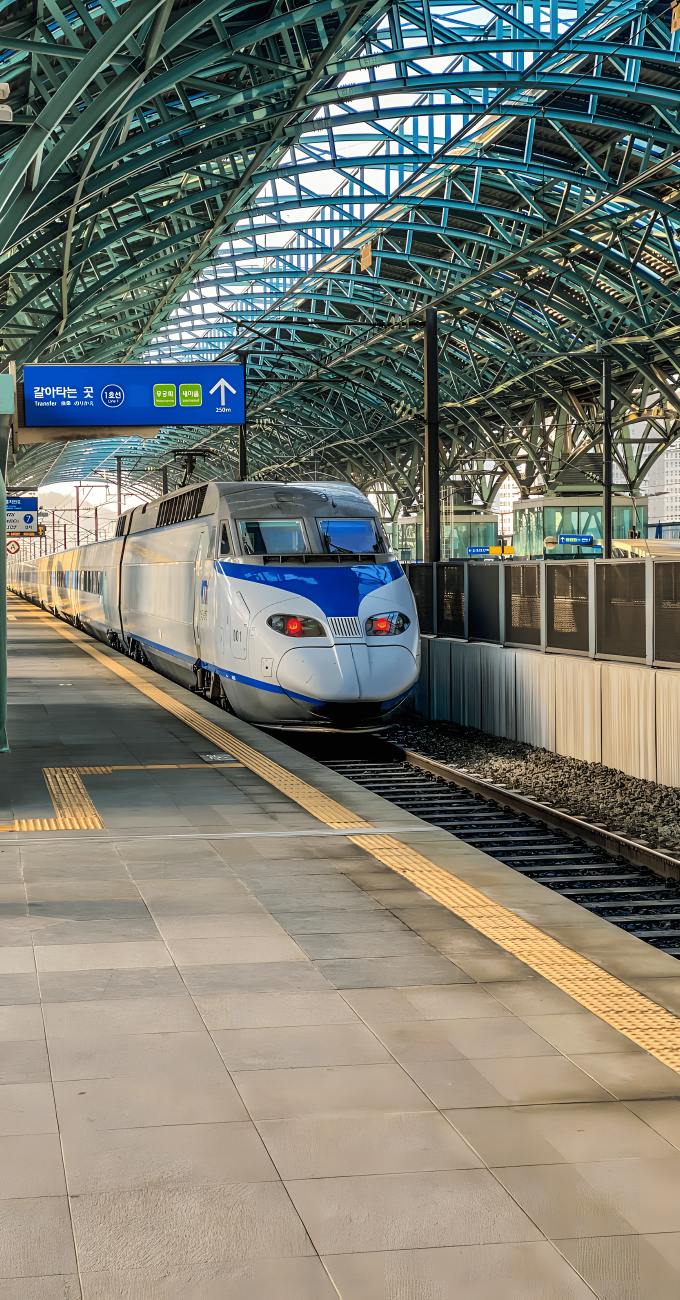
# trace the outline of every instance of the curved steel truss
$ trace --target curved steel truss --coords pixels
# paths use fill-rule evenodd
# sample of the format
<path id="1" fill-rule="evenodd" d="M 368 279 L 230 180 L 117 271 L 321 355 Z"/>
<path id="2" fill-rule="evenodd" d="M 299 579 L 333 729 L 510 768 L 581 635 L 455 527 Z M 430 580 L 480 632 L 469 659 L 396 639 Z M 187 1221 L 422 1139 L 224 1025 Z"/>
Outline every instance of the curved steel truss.
<path id="1" fill-rule="evenodd" d="M 419 501 L 422 453 L 422 316 L 425 305 L 440 312 L 441 479 L 488 502 L 508 472 L 524 493 L 600 482 L 601 349 L 612 357 L 616 458 L 629 489 L 637 493 L 654 461 L 680 432 L 680 243 L 680 52 L 665 0 L 598 0 L 584 12 L 582 1 L 465 4 L 447 0 L 226 2 L 167 0 L 0 0 L 0 75 L 10 90 L 0 109 L 0 317 L 5 361 L 214 360 L 240 349 L 248 355 L 248 466 L 255 477 L 344 476 L 384 494 L 394 512 Z M 153 496 L 173 449 L 200 445 L 214 454 L 198 464 L 197 476 L 235 475 L 237 430 L 171 428 L 148 444 L 95 443 L 20 449 L 9 480 L 17 487 L 99 471 L 124 451 L 127 481 Z"/>

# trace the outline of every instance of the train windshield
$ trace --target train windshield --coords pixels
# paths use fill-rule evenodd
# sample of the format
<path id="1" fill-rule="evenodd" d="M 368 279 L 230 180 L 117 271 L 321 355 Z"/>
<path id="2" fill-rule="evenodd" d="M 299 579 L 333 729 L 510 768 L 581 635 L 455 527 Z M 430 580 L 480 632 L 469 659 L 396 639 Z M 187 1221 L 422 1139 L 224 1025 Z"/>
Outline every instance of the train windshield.
<path id="1" fill-rule="evenodd" d="M 335 519 L 318 521 L 325 550 L 334 553 L 357 553 L 384 552 L 386 548 L 383 540 L 377 531 L 373 518 L 356 519 L 336 518 Z"/>
<path id="2" fill-rule="evenodd" d="M 243 554 L 290 554 L 307 551 L 306 543 L 302 523 L 297 520 L 288 520 L 275 519 L 255 521 L 239 521 L 239 527 Z"/>

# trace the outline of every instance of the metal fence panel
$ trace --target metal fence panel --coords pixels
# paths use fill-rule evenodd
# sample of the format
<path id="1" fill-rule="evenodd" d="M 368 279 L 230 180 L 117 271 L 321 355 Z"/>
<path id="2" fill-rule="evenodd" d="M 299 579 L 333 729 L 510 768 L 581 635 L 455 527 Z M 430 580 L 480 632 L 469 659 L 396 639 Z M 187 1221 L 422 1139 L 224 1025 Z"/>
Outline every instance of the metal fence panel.
<path id="1" fill-rule="evenodd" d="M 406 566 L 406 574 L 412 590 L 420 624 L 420 630 L 423 635 L 433 635 L 434 629 L 433 576 L 431 563 L 413 563 Z"/>
<path id="2" fill-rule="evenodd" d="M 598 654 L 644 660 L 646 656 L 645 581 L 645 561 L 624 561 L 596 564 L 597 639 L 596 646 Z"/>
<path id="3" fill-rule="evenodd" d="M 657 562 L 654 567 L 654 660 L 670 663 L 680 662 L 680 562 Z"/>
<path id="4" fill-rule="evenodd" d="M 496 563 L 471 563 L 468 572 L 468 599 L 469 603 L 468 624 L 468 634 L 470 639 L 494 642 L 500 642 L 499 582 L 501 574 L 501 565 Z"/>
<path id="5" fill-rule="evenodd" d="M 589 647 L 588 622 L 588 569 L 586 563 L 559 563 L 546 565 L 547 605 L 547 648 L 569 650 L 587 654 Z"/>
<path id="6" fill-rule="evenodd" d="M 515 651 L 491 645 L 481 645 L 478 647 L 480 659 L 481 728 L 490 734 L 514 739 L 516 730 L 515 707 Z"/>
<path id="7" fill-rule="evenodd" d="M 465 563 L 444 563 L 437 566 L 437 627 L 439 635 L 455 638 L 465 638 Z"/>
<path id="8" fill-rule="evenodd" d="M 513 564 L 505 566 L 505 640 L 509 642 L 539 646 L 541 641 L 540 576 L 540 568 L 538 564 Z"/>
<path id="9" fill-rule="evenodd" d="M 540 655 L 527 651 L 517 650 L 515 656 L 516 704 L 516 740 L 551 750 L 555 750 L 555 657 Z"/>

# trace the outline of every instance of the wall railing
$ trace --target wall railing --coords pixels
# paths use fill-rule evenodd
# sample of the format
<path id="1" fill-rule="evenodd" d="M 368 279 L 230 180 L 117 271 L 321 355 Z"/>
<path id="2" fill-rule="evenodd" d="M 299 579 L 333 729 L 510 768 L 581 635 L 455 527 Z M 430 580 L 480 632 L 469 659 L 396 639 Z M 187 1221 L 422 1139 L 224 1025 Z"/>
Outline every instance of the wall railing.
<path id="1" fill-rule="evenodd" d="M 680 560 L 648 558 L 624 560 L 526 561 L 450 561 L 437 564 L 415 563 L 403 565 L 415 597 L 422 635 L 472 642 L 482 642 L 549 653 L 617 660 L 680 669 Z"/>

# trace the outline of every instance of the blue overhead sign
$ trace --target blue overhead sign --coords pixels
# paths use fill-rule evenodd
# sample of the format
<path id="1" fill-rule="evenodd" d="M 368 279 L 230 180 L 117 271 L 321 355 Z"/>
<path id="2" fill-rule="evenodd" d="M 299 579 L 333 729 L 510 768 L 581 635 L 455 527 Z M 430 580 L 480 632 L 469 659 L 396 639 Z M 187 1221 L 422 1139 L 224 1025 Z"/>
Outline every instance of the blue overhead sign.
<path id="1" fill-rule="evenodd" d="M 183 365 L 25 365 L 24 370 L 25 423 L 27 427 L 84 426 L 143 426 L 167 424 L 231 425 L 245 423 L 243 368 L 239 365 L 215 363 Z"/>
<path id="2" fill-rule="evenodd" d="M 20 535 L 24 534 L 35 535 L 38 529 L 38 497 L 8 496 L 6 511 L 6 530 L 8 535 Z"/>
<path id="3" fill-rule="evenodd" d="M 469 556 L 478 555 L 488 555 L 490 552 L 490 546 L 472 546 L 467 548 L 467 552 Z"/>
<path id="4" fill-rule="evenodd" d="M 593 544 L 593 535 L 580 535 L 575 534 L 571 535 L 558 535 L 558 545 L 567 545 L 590 546 Z"/>

